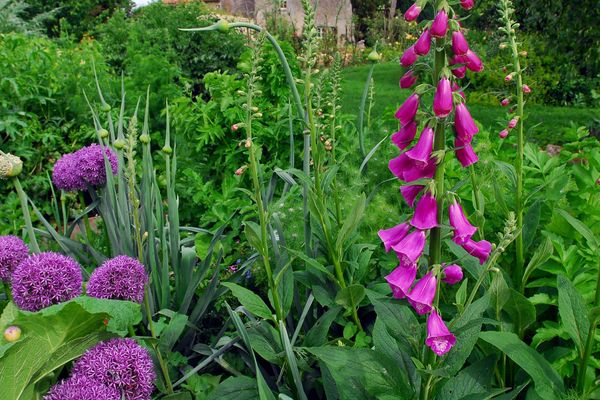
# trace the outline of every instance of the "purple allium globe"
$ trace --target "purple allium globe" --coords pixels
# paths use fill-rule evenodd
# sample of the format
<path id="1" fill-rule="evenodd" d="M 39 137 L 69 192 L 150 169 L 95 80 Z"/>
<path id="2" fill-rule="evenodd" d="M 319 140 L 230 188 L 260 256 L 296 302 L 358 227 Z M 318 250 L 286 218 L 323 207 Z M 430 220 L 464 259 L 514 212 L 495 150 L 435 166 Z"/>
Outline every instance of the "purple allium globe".
<path id="1" fill-rule="evenodd" d="M 125 300 L 133 301 L 139 303 L 143 303 L 145 285 L 148 279 L 144 266 L 137 260 L 127 256 L 118 256 L 114 258 L 106 261 L 92 273 L 87 286 L 87 292 L 88 296 L 97 298 Z"/>
<path id="2" fill-rule="evenodd" d="M 111 167 L 112 173 L 116 175 L 118 168 L 118 162 L 116 154 L 109 148 L 96 144 L 92 144 L 73 153 L 63 155 L 56 163 L 53 170 L 52 180 L 56 187 L 62 190 L 71 191 L 85 190 L 89 186 L 100 186 L 106 184 L 106 170 L 104 160 L 105 153 Z"/>
<path id="3" fill-rule="evenodd" d="M 19 238 L 15 236 L 9 235 L 7 236 L 0 236 L 0 280 L 8 282 L 12 273 L 19 264 L 29 256 L 29 250 L 26 244 Z"/>
<path id="4" fill-rule="evenodd" d="M 124 400 L 149 400 L 154 388 L 153 384 L 155 377 L 153 362 L 148 351 L 139 345 L 132 338 L 115 338 L 98 344 L 87 351 L 75 364 L 72 371 L 72 376 L 86 377 L 109 387 L 119 390 L 124 396 Z"/>
<path id="5" fill-rule="evenodd" d="M 84 376 L 74 376 L 59 383 L 52 387 L 48 394 L 44 396 L 44 400 L 120 400 L 121 396 L 118 389 L 109 387 Z"/>
<path id="6" fill-rule="evenodd" d="M 20 309 L 34 312 L 54 304 L 64 302 L 82 294 L 82 275 L 80 265 L 74 260 L 64 255 L 52 252 L 46 252 L 32 255 L 17 266 L 11 277 L 14 302 Z"/>

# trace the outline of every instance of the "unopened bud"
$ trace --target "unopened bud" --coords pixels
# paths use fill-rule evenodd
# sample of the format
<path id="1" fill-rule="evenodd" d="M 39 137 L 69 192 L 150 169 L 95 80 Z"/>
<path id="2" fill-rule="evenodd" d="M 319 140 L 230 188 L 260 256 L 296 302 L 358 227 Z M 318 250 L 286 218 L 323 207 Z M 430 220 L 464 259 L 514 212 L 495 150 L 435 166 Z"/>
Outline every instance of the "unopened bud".
<path id="1" fill-rule="evenodd" d="M 109 136 L 109 132 L 106 129 L 102 128 L 98 131 L 99 136 L 104 139 L 108 137 Z"/>
<path id="2" fill-rule="evenodd" d="M 18 157 L 8 153 L 0 153 L 0 179 L 3 179 L 16 177 L 22 172 L 23 164 L 22 160 Z"/>
<path id="3" fill-rule="evenodd" d="M 509 131 L 506 129 L 503 130 L 499 132 L 499 136 L 501 139 L 505 139 L 509 134 Z"/>
<path id="4" fill-rule="evenodd" d="M 223 33 L 227 33 L 228 32 L 230 27 L 228 22 L 224 20 L 221 20 L 216 23 L 216 30 L 219 32 Z"/>
<path id="5" fill-rule="evenodd" d="M 239 125 L 237 124 L 233 124 L 231 128 L 231 130 L 235 132 L 236 131 L 239 129 Z"/>
<path id="6" fill-rule="evenodd" d="M 523 93 L 527 94 L 531 93 L 531 90 L 528 85 L 524 84 L 522 87 L 522 89 Z"/>
<path id="7" fill-rule="evenodd" d="M 115 149 L 120 150 L 124 149 L 126 146 L 126 144 L 125 140 L 121 139 L 117 139 L 116 141 L 115 139 L 114 145 Z"/>
<path id="8" fill-rule="evenodd" d="M 251 106 L 251 111 L 255 113 L 259 111 L 259 108 L 255 106 L 253 106 L 252 108 Z"/>
<path id="9" fill-rule="evenodd" d="M 4 332 L 4 337 L 6 341 L 10 342 L 14 342 L 20 339 L 21 335 L 21 329 L 17 326 L 9 326 Z"/>
<path id="10" fill-rule="evenodd" d="M 245 165 L 239 168 L 235 171 L 235 175 L 239 176 L 243 174 L 246 170 L 248 167 L 249 166 Z"/>
<path id="11" fill-rule="evenodd" d="M 104 112 L 107 112 L 111 110 L 111 106 L 106 103 L 105 103 L 101 105 L 100 110 Z"/>
<path id="12" fill-rule="evenodd" d="M 501 101 L 501 105 L 504 107 L 508 106 L 510 103 L 510 99 L 508 98 L 506 98 Z"/>
<path id="13" fill-rule="evenodd" d="M 145 133 L 139 137 L 140 142 L 144 144 L 146 144 L 150 143 L 151 139 L 149 135 Z"/>
<path id="14" fill-rule="evenodd" d="M 263 116 L 264 115 L 260 112 L 258 112 L 253 115 L 255 118 L 262 118 Z"/>
<path id="15" fill-rule="evenodd" d="M 172 153 L 173 151 L 170 145 L 167 144 L 162 148 L 162 152 L 167 155 L 173 154 Z"/>
<path id="16" fill-rule="evenodd" d="M 519 55 L 522 57 L 527 57 L 528 53 L 527 51 L 522 51 L 518 53 L 520 54 Z"/>
<path id="17" fill-rule="evenodd" d="M 516 118 L 511 119 L 508 124 L 508 129 L 512 129 L 517 125 L 518 121 L 518 117 L 514 117 Z"/>
<path id="18" fill-rule="evenodd" d="M 375 50 L 372 50 L 367 57 L 368 60 L 372 62 L 376 62 L 381 60 L 382 56 Z"/>
<path id="19" fill-rule="evenodd" d="M 500 42 L 499 47 L 501 49 L 506 49 L 508 47 L 507 43 L 503 43 L 505 42 L 501 43 Z"/>
<path id="20" fill-rule="evenodd" d="M 514 76 L 514 72 L 509 74 L 504 78 L 505 82 L 509 82 L 512 81 L 512 80 Z"/>
<path id="21" fill-rule="evenodd" d="M 246 148 L 250 148 L 252 145 L 252 141 L 249 137 L 245 142 L 244 145 Z"/>

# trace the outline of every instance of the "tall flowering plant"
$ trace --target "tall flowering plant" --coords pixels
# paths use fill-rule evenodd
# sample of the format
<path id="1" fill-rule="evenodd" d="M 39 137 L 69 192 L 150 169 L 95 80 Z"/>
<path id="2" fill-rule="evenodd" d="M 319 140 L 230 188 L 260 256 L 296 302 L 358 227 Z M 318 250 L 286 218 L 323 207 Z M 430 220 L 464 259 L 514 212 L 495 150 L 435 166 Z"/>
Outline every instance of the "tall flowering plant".
<path id="1" fill-rule="evenodd" d="M 427 337 L 425 343 L 438 357 L 447 354 L 456 343 L 456 338 L 444 322 L 438 304 L 441 283 L 454 284 L 462 280 L 462 268 L 458 265 L 444 262 L 442 258 L 442 226 L 447 219 L 453 231 L 452 240 L 483 265 L 488 260 L 493 246 L 489 241 L 473 239 L 478 229 L 470 223 L 458 199 L 445 189 L 445 166 L 455 158 L 464 169 L 477 162 L 478 158 L 473 149 L 473 141 L 478 129 L 468 109 L 466 98 L 460 87 L 460 81 L 468 71 L 475 73 L 483 71 L 483 64 L 475 52 L 470 48 L 460 21 L 464 13 L 473 7 L 473 1 L 460 1 L 460 7 L 451 6 L 446 0 L 433 1 L 419 0 L 409 8 L 405 15 L 407 21 L 417 20 L 422 9 L 429 4 L 434 10 L 434 20 L 422 21 L 423 31 L 417 41 L 404 52 L 399 63 L 407 69 L 400 86 L 406 89 L 422 81 L 395 113 L 401 128 L 390 138 L 400 151 L 399 155 L 389 161 L 389 170 L 401 181 L 400 192 L 409 207 L 413 209 L 412 216 L 395 227 L 379 231 L 379 235 L 384 243 L 386 251 L 395 251 L 399 264 L 386 278 L 396 299 L 406 298 L 418 315 L 427 315 Z M 428 243 L 428 262 L 423 256 Z M 433 52 L 431 59 L 419 59 Z M 424 71 L 431 71 L 431 77 L 425 76 Z"/>

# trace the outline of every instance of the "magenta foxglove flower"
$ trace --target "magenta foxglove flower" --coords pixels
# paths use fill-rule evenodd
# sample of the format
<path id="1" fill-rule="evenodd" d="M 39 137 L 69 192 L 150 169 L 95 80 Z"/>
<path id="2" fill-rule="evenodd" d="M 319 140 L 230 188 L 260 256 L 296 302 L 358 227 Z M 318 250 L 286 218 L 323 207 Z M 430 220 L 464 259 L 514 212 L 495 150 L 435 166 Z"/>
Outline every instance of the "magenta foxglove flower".
<path id="1" fill-rule="evenodd" d="M 144 267 L 137 259 L 122 255 L 106 261 L 101 266 L 94 270 L 89 280 L 87 287 L 87 295 L 95 298 L 125 300 L 136 302 L 141 304 L 143 302 L 145 285 L 149 281 Z"/>
<path id="2" fill-rule="evenodd" d="M 75 364 L 72 371 L 72 376 L 84 377 L 119 391 L 123 394 L 125 400 L 150 400 L 154 387 L 155 374 L 152 360 L 147 350 L 139 345 L 132 338 L 116 338 L 107 341 L 101 342 L 87 351 Z"/>
<path id="3" fill-rule="evenodd" d="M 65 380 L 53 386 L 46 396 L 44 396 L 44 400 L 121 400 L 121 395 L 119 390 L 104 385 L 86 377 L 76 375 Z"/>
<path id="4" fill-rule="evenodd" d="M 527 94 L 531 93 L 531 90 L 529 86 L 525 84 L 522 87 L 522 89 L 523 93 Z"/>
<path id="5" fill-rule="evenodd" d="M 510 104 L 510 100 L 511 99 L 505 98 L 501 101 L 501 105 L 504 107 L 508 106 Z"/>
<path id="6" fill-rule="evenodd" d="M 417 267 L 415 263 L 413 263 L 406 266 L 401 265 L 397 267 L 388 275 L 385 278 L 389 285 L 392 291 L 394 298 L 399 299 L 405 298 L 413 283 L 415 279 L 417 272 Z"/>
<path id="7" fill-rule="evenodd" d="M 392 246 L 392 248 L 396 253 L 401 266 L 407 266 L 417 262 L 423 251 L 425 244 L 425 232 L 418 230 L 414 230 L 398 243 Z"/>
<path id="8" fill-rule="evenodd" d="M 433 129 L 428 126 L 426 126 L 422 131 L 416 145 L 410 150 L 405 153 L 407 157 L 414 161 L 415 165 L 422 168 L 430 161 L 431 155 L 433 147 L 434 137 L 435 135 Z"/>
<path id="9" fill-rule="evenodd" d="M 452 91 L 450 82 L 448 78 L 444 77 L 439 81 L 434 97 L 433 104 L 433 109 L 437 117 L 441 117 L 440 118 L 448 116 L 452 111 L 453 106 Z"/>
<path id="10" fill-rule="evenodd" d="M 452 49 L 455 55 L 466 55 L 469 49 L 468 43 L 463 35 L 462 31 L 458 30 L 452 33 Z"/>
<path id="11" fill-rule="evenodd" d="M 378 235 L 384 244 L 387 253 L 391 248 L 402 240 L 407 234 L 410 229 L 410 225 L 406 223 L 403 223 L 390 228 L 378 231 Z"/>
<path id="12" fill-rule="evenodd" d="M 463 272 L 461 267 L 455 264 L 444 267 L 443 272 L 443 282 L 453 285 L 461 281 L 463 277 Z"/>
<path id="13" fill-rule="evenodd" d="M 453 92 L 457 92 L 464 100 L 466 100 L 466 96 L 464 92 L 461 88 L 456 82 L 452 82 L 452 90 Z"/>
<path id="14" fill-rule="evenodd" d="M 455 200 L 449 207 L 449 220 L 450 224 L 454 229 L 454 241 L 458 244 L 463 244 L 467 241 L 471 239 L 472 235 L 477 231 L 477 228 L 470 224 L 460 204 Z"/>
<path id="15" fill-rule="evenodd" d="M 427 313 L 432 310 L 432 303 L 434 299 L 437 287 L 437 278 L 429 271 L 425 276 L 418 281 L 407 296 L 409 302 L 420 316 Z"/>
<path id="16" fill-rule="evenodd" d="M 393 134 L 391 137 L 392 142 L 398 147 L 402 150 L 409 146 L 412 142 L 416 134 L 417 129 L 417 125 L 414 120 L 401 127 L 399 131 Z"/>
<path id="17" fill-rule="evenodd" d="M 17 266 L 12 274 L 11 279 L 14 301 L 17 306 L 23 310 L 35 312 L 52 305 L 65 302 L 82 294 L 82 275 L 80 265 L 74 260 L 64 255 L 52 252 L 45 252 L 32 255 Z"/>
<path id="18" fill-rule="evenodd" d="M 425 342 L 427 346 L 429 346 L 436 355 L 441 356 L 449 352 L 456 342 L 456 338 L 448 329 L 435 308 L 428 317 L 427 324 L 427 338 Z"/>
<path id="19" fill-rule="evenodd" d="M 432 23 L 431 28 L 431 34 L 432 36 L 440 38 L 445 36 L 447 32 L 448 26 L 448 18 L 447 14 L 444 10 L 440 10 L 435 17 Z"/>
<path id="20" fill-rule="evenodd" d="M 406 185 L 400 187 L 400 191 L 402 196 L 410 207 L 414 207 L 414 202 L 418 194 L 423 190 L 425 186 L 421 185 Z"/>
<path id="21" fill-rule="evenodd" d="M 405 11 L 404 17 L 406 21 L 413 21 L 417 19 L 421 11 L 421 7 L 416 4 L 418 3 L 413 3 L 409 8 L 406 12 Z"/>
<path id="22" fill-rule="evenodd" d="M 451 71 L 454 76 L 459 79 L 463 79 L 466 74 L 467 67 L 465 66 L 460 66 L 462 67 L 453 68 Z"/>
<path id="23" fill-rule="evenodd" d="M 462 8 L 466 10 L 470 10 L 474 5 L 474 0 L 460 0 L 460 4 Z"/>
<path id="24" fill-rule="evenodd" d="M 508 129 L 512 129 L 515 128 L 518 122 L 518 117 L 514 117 L 516 118 L 511 119 L 508 124 Z"/>
<path id="25" fill-rule="evenodd" d="M 427 192 L 418 202 L 415 211 L 411 220 L 411 225 L 416 228 L 423 230 L 431 229 L 438 226 L 437 213 L 437 202 L 434 196 Z"/>
<path id="26" fill-rule="evenodd" d="M 470 143 L 473 136 L 478 133 L 478 129 L 469 112 L 465 104 L 460 102 L 456 107 L 455 118 L 455 128 L 459 138 L 464 142 Z"/>
<path id="27" fill-rule="evenodd" d="M 414 50 L 414 46 L 411 46 L 405 50 L 401 57 L 400 62 L 403 67 L 408 67 L 415 63 L 418 58 L 418 56 Z"/>
<path id="28" fill-rule="evenodd" d="M 467 64 L 466 65 L 468 69 L 474 72 L 479 72 L 483 71 L 484 67 L 483 63 L 477 55 L 477 54 L 472 51 L 473 50 L 468 50 L 465 56 L 467 60 Z"/>
<path id="29" fill-rule="evenodd" d="M 454 144 L 455 146 L 455 154 L 457 158 L 461 164 L 463 168 L 465 168 L 477 162 L 478 161 L 478 157 L 474 151 L 470 143 L 463 142 L 460 138 L 455 138 Z"/>
<path id="30" fill-rule="evenodd" d="M 29 249 L 25 243 L 18 237 L 9 235 L 7 236 L 0 236 L 0 280 L 7 282 L 9 282 L 12 273 L 19 264 L 29 256 Z"/>
<path id="31" fill-rule="evenodd" d="M 414 73 L 412 70 L 409 70 L 401 77 L 399 82 L 400 88 L 405 89 L 412 87 L 416 82 L 418 78 Z"/>
<path id="32" fill-rule="evenodd" d="M 408 97 L 396 112 L 395 117 L 400 121 L 403 126 L 407 124 L 414 119 L 418 109 L 419 105 L 419 96 L 415 93 Z"/>
<path id="33" fill-rule="evenodd" d="M 456 243 L 461 245 L 465 251 L 466 251 L 471 255 L 479 259 L 480 264 L 483 265 L 488 258 L 491 252 L 492 248 L 491 242 L 484 240 L 477 242 L 470 239 L 463 243 Z"/>
<path id="34" fill-rule="evenodd" d="M 429 30 L 430 29 L 425 29 L 420 36 L 414 45 L 414 49 L 415 53 L 422 56 L 427 54 L 430 50 L 431 42 L 431 34 Z"/>
<path id="35" fill-rule="evenodd" d="M 509 131 L 506 129 L 503 130 L 499 132 L 499 137 L 502 139 L 506 138 L 509 134 Z"/>

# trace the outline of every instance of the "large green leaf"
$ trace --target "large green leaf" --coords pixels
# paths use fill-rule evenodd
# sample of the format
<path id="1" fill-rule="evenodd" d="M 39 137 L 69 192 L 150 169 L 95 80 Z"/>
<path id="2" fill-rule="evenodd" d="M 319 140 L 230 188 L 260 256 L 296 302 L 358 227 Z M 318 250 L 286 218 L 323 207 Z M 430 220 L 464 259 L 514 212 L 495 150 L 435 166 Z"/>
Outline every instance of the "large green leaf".
<path id="1" fill-rule="evenodd" d="M 230 289 L 232 293 L 245 308 L 254 315 L 267 319 L 272 319 L 272 312 L 261 298 L 250 290 L 231 282 L 223 282 L 222 285 Z"/>
<path id="2" fill-rule="evenodd" d="M 8 399 L 22 399 L 29 386 L 40 380 L 49 373 L 82 355 L 86 350 L 100 341 L 115 335 L 107 331 L 112 321 L 112 332 L 119 332 L 128 324 L 137 323 L 141 317 L 139 305 L 130 302 L 79 297 L 68 302 L 52 306 L 35 313 L 16 311 L 12 305 L 3 314 L 2 323 L 19 326 L 22 331 L 22 338 L 5 351 L 0 360 L 0 384 L 3 396 Z"/>
<path id="3" fill-rule="evenodd" d="M 513 289 L 509 289 L 509 296 L 507 301 L 504 306 L 504 311 L 507 313 L 508 317 L 512 322 L 516 333 L 522 332 L 531 324 L 536 321 L 536 311 L 534 306 L 528 299 L 518 292 Z"/>
<path id="4" fill-rule="evenodd" d="M 364 286 L 358 284 L 354 284 L 341 289 L 340 289 L 335 299 L 335 303 L 347 308 L 357 307 L 364 298 L 365 296 L 365 290 Z"/>
<path id="5" fill-rule="evenodd" d="M 582 357 L 584 350 L 584 345 L 586 342 L 589 330 L 590 324 L 585 303 L 583 299 L 569 279 L 562 275 L 557 276 L 558 299 L 559 311 L 563 326 L 575 343 Z"/>
<path id="6" fill-rule="evenodd" d="M 398 378 L 401 373 L 398 365 L 384 354 L 369 349 L 359 348 L 337 347 L 331 346 L 327 347 L 311 348 L 306 349 L 326 364 L 334 380 L 341 399 L 383 399 L 387 400 L 398 399 L 411 399 L 413 392 L 411 388 L 403 385 Z"/>
<path id="7" fill-rule="evenodd" d="M 526 372 L 530 375 L 534 382 L 536 392 L 547 400 L 552 399 L 556 399 L 558 395 L 564 393 L 564 387 L 563 382 L 558 374 L 546 360 L 541 355 L 521 341 L 518 336 L 513 333 L 507 332 L 496 332 L 490 331 L 480 333 L 480 338 L 485 341 L 496 347 L 503 352 Z"/>
<path id="8" fill-rule="evenodd" d="M 493 376 L 496 357 L 488 357 L 479 361 L 460 371 L 457 375 L 446 381 L 437 394 L 436 399 L 441 400 L 459 400 L 469 396 L 477 395 L 481 398 L 485 398 L 491 386 L 491 380 Z"/>
<path id="9" fill-rule="evenodd" d="M 339 313 L 341 309 L 340 307 L 335 307 L 330 309 L 322 315 L 310 329 L 306 335 L 304 341 L 304 345 L 307 347 L 314 347 L 324 345 L 327 339 L 327 335 L 332 324 L 335 319 Z"/>
<path id="10" fill-rule="evenodd" d="M 208 400 L 254 400 L 258 398 L 258 392 L 256 382 L 254 379 L 244 376 L 238 377 L 231 377 L 220 383 L 216 390 L 209 395 Z"/>

